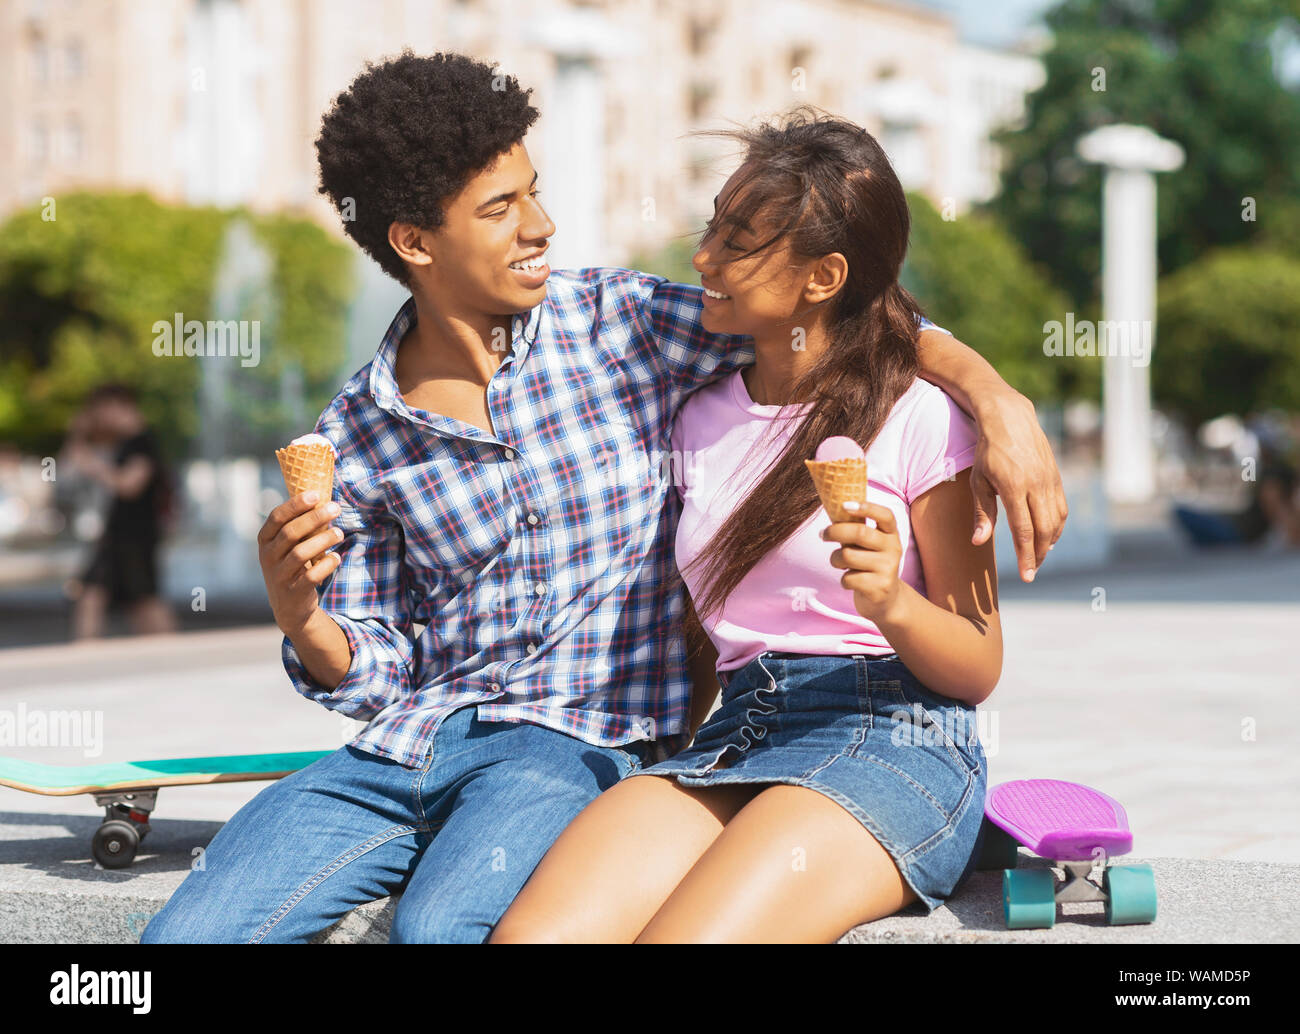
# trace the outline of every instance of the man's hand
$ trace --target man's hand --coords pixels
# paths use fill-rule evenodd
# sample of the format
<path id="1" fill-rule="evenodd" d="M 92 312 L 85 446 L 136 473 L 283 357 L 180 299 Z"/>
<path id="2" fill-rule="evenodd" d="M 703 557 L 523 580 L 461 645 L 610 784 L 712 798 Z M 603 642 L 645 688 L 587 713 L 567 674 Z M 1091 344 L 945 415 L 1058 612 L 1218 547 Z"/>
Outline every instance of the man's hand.
<path id="1" fill-rule="evenodd" d="M 340 511 L 338 504 L 333 502 L 318 506 L 319 494 L 313 491 L 298 495 L 274 508 L 258 533 L 259 559 L 270 603 L 278 626 L 291 639 L 304 629 L 318 606 L 316 588 L 336 570 L 342 559 L 334 552 L 325 552 L 343 538 L 343 532 L 329 523 Z"/>
<path id="2" fill-rule="evenodd" d="M 1022 579 L 1030 583 L 1045 560 L 1048 551 L 1060 537 L 1069 511 L 1062 482 L 1048 439 L 1038 423 L 1032 403 L 1021 394 L 1008 390 L 988 396 L 975 414 L 979 435 L 970 481 L 975 505 L 975 525 L 971 544 L 981 545 L 991 537 L 997 514 L 997 497 L 1001 497 L 1013 539 Z"/>

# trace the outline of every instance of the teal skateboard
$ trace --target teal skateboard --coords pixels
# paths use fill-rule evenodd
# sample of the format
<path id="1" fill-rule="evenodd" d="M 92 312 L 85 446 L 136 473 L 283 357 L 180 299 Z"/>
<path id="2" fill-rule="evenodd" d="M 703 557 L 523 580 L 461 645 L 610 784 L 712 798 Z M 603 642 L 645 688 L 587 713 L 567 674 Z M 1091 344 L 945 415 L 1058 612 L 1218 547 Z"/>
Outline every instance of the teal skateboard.
<path id="1" fill-rule="evenodd" d="M 205 757 L 72 766 L 47 765 L 0 757 L 0 784 L 26 792 L 49 796 L 93 795 L 96 805 L 104 807 L 106 815 L 91 841 L 91 855 L 104 868 L 118 869 L 130 866 L 145 835 L 150 831 L 149 818 L 155 807 L 159 788 L 166 787 L 278 779 L 329 755 L 330 751 L 307 751 L 287 753 Z"/>

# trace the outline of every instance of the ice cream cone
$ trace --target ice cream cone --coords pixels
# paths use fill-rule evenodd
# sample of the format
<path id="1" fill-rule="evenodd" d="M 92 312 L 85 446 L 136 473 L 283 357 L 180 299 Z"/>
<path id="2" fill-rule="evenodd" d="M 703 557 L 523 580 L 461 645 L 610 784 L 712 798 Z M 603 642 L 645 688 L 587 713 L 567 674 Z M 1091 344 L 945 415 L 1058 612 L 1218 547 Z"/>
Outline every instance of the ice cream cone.
<path id="1" fill-rule="evenodd" d="M 867 465 L 865 459 L 837 459 L 833 460 L 805 460 L 823 505 L 832 522 L 853 521 L 865 521 L 864 515 L 844 510 L 842 503 L 849 501 L 865 502 L 867 497 Z"/>
<path id="2" fill-rule="evenodd" d="M 332 500 L 334 477 L 335 457 L 333 449 L 329 445 L 315 444 L 292 444 L 275 452 L 289 493 L 291 497 L 307 491 L 316 490 L 320 495 L 320 502 Z"/>
<path id="3" fill-rule="evenodd" d="M 320 494 L 318 505 L 332 499 L 334 478 L 335 452 L 331 445 L 324 441 L 305 443 L 296 441 L 284 448 L 275 451 L 290 498 L 304 492 L 314 490 Z M 315 560 L 305 563 L 308 568 L 314 565 Z"/>

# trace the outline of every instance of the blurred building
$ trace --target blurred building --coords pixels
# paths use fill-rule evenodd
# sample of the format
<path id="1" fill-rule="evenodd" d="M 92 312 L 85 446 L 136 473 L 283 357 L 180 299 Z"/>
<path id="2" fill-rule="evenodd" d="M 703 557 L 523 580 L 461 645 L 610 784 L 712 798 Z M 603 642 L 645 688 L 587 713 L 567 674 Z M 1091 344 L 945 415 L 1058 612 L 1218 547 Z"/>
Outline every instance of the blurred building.
<path id="1" fill-rule="evenodd" d="M 859 122 L 879 136 L 906 184 L 959 211 L 993 193 L 998 162 L 989 135 L 997 125 L 1020 117 L 1025 93 L 1042 81 L 1040 63 L 1029 57 L 963 45 L 950 18 L 922 5 L 866 0 L 532 0 L 527 6 L 500 0 L 0 0 L 0 213 L 78 187 L 147 190 L 164 200 L 301 209 L 337 231 L 337 218 L 315 191 L 314 140 L 322 112 L 365 64 L 410 47 L 418 53 L 452 49 L 493 61 L 534 89 L 542 117 L 528 139 L 546 201 L 560 228 L 554 244 L 557 265 L 612 263 L 699 228 L 733 162 L 718 142 L 685 135 L 810 103 Z"/>

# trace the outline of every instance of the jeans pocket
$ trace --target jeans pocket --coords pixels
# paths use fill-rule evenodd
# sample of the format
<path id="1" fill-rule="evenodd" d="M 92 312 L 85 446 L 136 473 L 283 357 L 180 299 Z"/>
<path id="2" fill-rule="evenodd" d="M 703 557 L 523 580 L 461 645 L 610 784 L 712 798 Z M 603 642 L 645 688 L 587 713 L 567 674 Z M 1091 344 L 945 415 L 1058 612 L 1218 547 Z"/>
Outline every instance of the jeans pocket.
<path id="1" fill-rule="evenodd" d="M 973 774 L 980 770 L 980 765 L 970 748 L 965 746 L 972 734 L 975 722 L 975 709 L 955 704 L 942 704 L 928 698 L 928 694 L 905 689 L 903 693 L 910 698 L 910 711 L 915 727 L 913 733 L 925 745 L 943 745 L 951 756 Z"/>
<path id="2" fill-rule="evenodd" d="M 911 745 L 941 747 L 969 773 L 977 773 L 981 768 L 972 748 L 966 746 L 974 737 L 976 709 L 932 692 L 897 661 L 897 669 L 885 672 L 892 677 L 873 681 L 870 685 L 873 710 L 885 713 L 894 726 L 893 734 Z"/>

